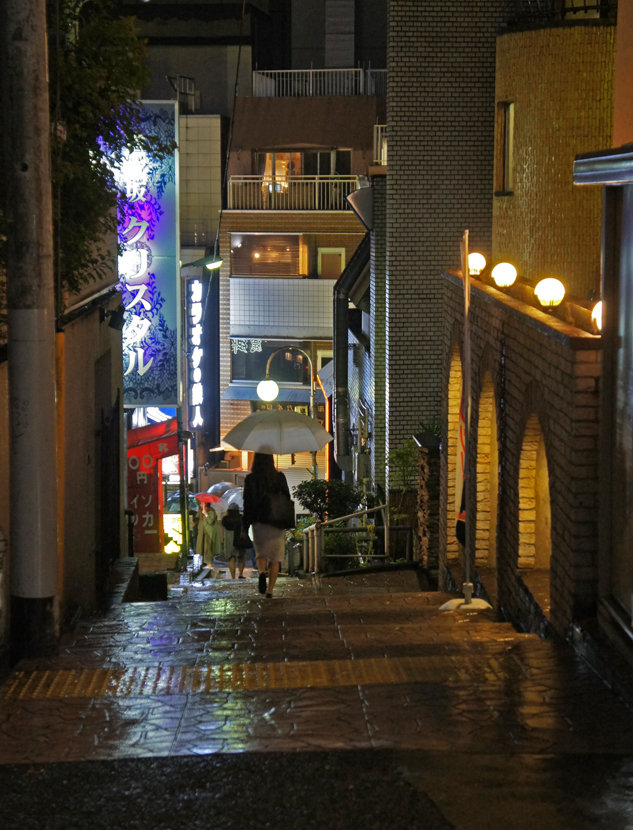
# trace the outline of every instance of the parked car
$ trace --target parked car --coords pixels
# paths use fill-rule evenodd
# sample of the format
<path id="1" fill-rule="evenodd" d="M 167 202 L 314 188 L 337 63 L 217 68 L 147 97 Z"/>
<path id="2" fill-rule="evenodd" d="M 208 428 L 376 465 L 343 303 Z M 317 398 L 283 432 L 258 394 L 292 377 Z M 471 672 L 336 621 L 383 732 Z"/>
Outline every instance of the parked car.
<path id="1" fill-rule="evenodd" d="M 176 493 L 166 499 L 164 507 L 164 513 L 180 513 L 181 508 L 180 505 L 180 494 Z M 199 502 L 193 494 L 189 493 L 187 496 L 188 508 L 190 511 L 197 512 L 199 508 Z"/>

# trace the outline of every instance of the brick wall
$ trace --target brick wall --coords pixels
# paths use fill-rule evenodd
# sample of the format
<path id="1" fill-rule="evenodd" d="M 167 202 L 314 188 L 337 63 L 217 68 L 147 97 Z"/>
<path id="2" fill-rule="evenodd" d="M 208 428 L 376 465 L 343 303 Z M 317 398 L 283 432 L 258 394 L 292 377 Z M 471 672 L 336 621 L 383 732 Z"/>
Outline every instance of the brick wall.
<path id="1" fill-rule="evenodd" d="M 525 620 L 529 591 L 516 568 L 539 564 L 532 544 L 540 530 L 529 525 L 532 515 L 520 487 L 537 468 L 537 448 L 540 440 L 547 467 L 551 526 L 550 593 L 552 626 L 563 635 L 570 622 L 590 612 L 596 603 L 597 580 L 598 460 L 600 340 L 542 312 L 509 298 L 493 288 L 477 281 L 473 286 L 471 312 L 472 354 L 472 397 L 468 489 L 469 505 L 477 504 L 477 467 L 496 436 L 499 467 L 498 514 L 496 523 L 497 587 L 500 605 L 513 621 Z M 463 288 L 460 277 L 444 274 L 446 320 L 444 330 L 443 387 L 448 390 L 463 319 Z M 450 521 L 448 456 L 442 463 L 442 549 L 452 531 Z M 485 423 L 493 389 L 497 436 Z M 476 510 L 469 511 L 468 530 L 474 539 L 478 532 Z"/>
<path id="2" fill-rule="evenodd" d="M 408 0 L 389 0 L 387 125 L 389 147 L 387 183 L 388 195 L 386 289 L 387 293 L 386 364 L 387 454 L 427 423 L 438 419 L 442 390 L 442 308 L 444 297 L 440 275 L 443 268 L 459 267 L 461 234 L 468 227 L 472 248 L 489 254 L 491 245 L 494 127 L 495 33 L 503 22 L 506 3 L 501 0 L 464 0 L 447 4 L 415 3 Z"/>
<path id="3" fill-rule="evenodd" d="M 575 155 L 611 146 L 612 128 L 615 28 L 606 24 L 545 29 L 503 35 L 498 38 L 496 101 L 514 101 L 514 172 L 513 195 L 494 197 L 493 257 L 495 261 L 510 260 L 517 268 L 520 275 L 533 284 L 545 276 L 558 276 L 566 285 L 569 294 L 585 299 L 590 291 L 600 292 L 601 193 L 599 188 L 576 188 L 571 180 Z"/>

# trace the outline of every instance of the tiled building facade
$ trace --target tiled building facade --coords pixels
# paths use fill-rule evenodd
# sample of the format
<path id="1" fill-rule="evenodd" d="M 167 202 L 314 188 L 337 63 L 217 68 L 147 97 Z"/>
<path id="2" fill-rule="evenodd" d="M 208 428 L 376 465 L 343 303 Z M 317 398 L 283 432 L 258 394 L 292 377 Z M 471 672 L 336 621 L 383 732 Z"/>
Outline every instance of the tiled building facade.
<path id="1" fill-rule="evenodd" d="M 445 5 L 389 0 L 387 114 L 388 138 L 386 294 L 387 298 L 386 361 L 387 454 L 439 415 L 442 386 L 442 314 L 443 290 L 440 274 L 443 267 L 459 267 L 460 238 L 467 227 L 474 245 L 489 252 L 492 234 L 492 166 L 494 134 L 495 35 L 505 19 L 506 2 L 455 2 Z"/>
<path id="2" fill-rule="evenodd" d="M 496 262 L 511 259 L 521 274 L 531 280 L 549 274 L 563 276 L 569 292 L 580 298 L 599 293 L 600 227 L 601 196 L 599 189 L 581 190 L 573 185 L 572 168 L 574 156 L 610 144 L 612 134 L 615 43 L 615 26 L 599 24 L 551 28 L 503 34 L 497 40 L 496 107 L 500 109 L 507 100 L 514 105 L 513 178 L 511 195 L 495 195 L 493 202 L 493 256 Z M 495 181 L 495 192 L 499 191 L 501 183 Z"/>
<path id="3" fill-rule="evenodd" d="M 597 20 L 577 26 L 554 26 L 508 33 L 498 36 L 495 111 L 497 126 L 495 160 L 498 165 L 504 137 L 497 121 L 507 102 L 513 103 L 513 178 L 508 189 L 495 180 L 491 265 L 507 259 L 517 266 L 523 290 L 511 296 L 492 288 L 488 271 L 472 290 L 470 318 L 472 353 L 470 437 L 467 462 L 467 545 L 465 554 L 484 587 L 508 617 L 522 627 L 566 635 L 571 625 L 595 613 L 598 593 L 598 494 L 600 357 L 601 341 L 589 318 L 590 302 L 600 297 L 600 202 L 592 192 L 574 190 L 572 172 L 575 152 L 593 143 L 609 144 L 612 127 L 614 28 L 609 21 Z M 443 381 L 443 422 L 447 424 L 446 452 L 442 460 L 441 548 L 447 556 L 440 564 L 440 581 L 445 583 L 461 554 L 454 532 L 457 442 L 463 355 L 463 286 L 460 279 L 446 275 Z M 546 276 L 560 277 L 567 289 L 566 310 L 555 317 L 538 309 L 531 287 Z"/>
<path id="4" fill-rule="evenodd" d="M 471 577 L 518 626 L 565 634 L 571 624 L 595 611 L 598 586 L 598 467 L 600 339 L 590 321 L 590 302 L 600 295 L 600 198 L 573 188 L 572 170 L 575 153 L 611 142 L 615 32 L 612 16 L 522 22 L 517 16 L 528 4 L 452 3 L 449 10 L 390 0 L 387 105 L 388 159 L 385 176 L 373 176 L 371 344 L 355 377 L 361 402 L 370 402 L 372 419 L 372 473 L 376 482 L 390 482 L 383 460 L 407 439 L 438 423 L 441 429 L 439 535 L 429 567 L 438 568 L 440 587 L 461 587 L 465 554 L 455 535 L 458 424 L 463 376 L 464 296 L 460 276 L 460 239 L 468 229 L 470 248 L 484 253 L 490 265 L 473 287 L 471 300 L 472 396 L 467 471 L 467 553 Z M 538 309 L 532 290 L 538 279 L 558 275 L 567 286 L 567 310 L 557 317 Z M 511 296 L 493 287 L 489 267 L 506 258 L 516 264 L 523 289 Z M 507 130 L 512 129 L 512 182 L 503 181 Z M 512 105 L 513 123 L 507 123 L 508 104 Z"/>

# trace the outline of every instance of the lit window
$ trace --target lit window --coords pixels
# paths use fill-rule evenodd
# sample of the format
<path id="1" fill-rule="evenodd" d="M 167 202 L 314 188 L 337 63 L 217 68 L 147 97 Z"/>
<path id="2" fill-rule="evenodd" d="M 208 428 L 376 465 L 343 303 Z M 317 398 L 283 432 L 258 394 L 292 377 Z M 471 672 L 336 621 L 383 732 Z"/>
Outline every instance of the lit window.
<path id="1" fill-rule="evenodd" d="M 514 102 L 509 101 L 497 102 L 496 119 L 496 130 L 495 177 L 495 195 L 510 195 L 513 191 L 513 166 L 514 160 L 513 156 L 514 150 L 513 146 L 514 132 Z"/>

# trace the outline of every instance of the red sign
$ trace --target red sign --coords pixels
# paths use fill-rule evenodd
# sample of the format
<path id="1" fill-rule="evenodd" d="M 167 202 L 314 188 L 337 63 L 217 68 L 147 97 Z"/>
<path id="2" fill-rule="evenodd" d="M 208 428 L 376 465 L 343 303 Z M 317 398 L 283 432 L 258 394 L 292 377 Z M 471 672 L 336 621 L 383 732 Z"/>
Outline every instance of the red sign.
<path id="1" fill-rule="evenodd" d="M 161 519 L 162 513 L 161 459 L 170 456 L 178 454 L 178 433 L 176 417 L 168 421 L 131 430 L 127 434 L 128 448 L 127 452 L 128 470 L 128 508 L 133 511 L 134 537 L 134 553 L 162 553 L 164 548 L 163 528 Z"/>

